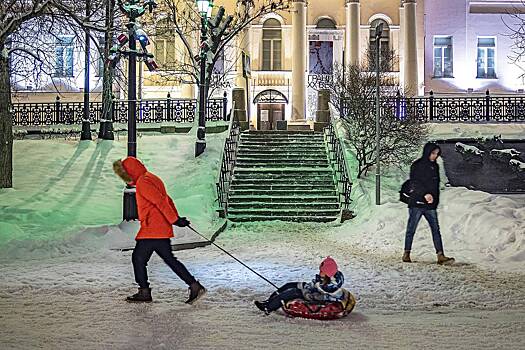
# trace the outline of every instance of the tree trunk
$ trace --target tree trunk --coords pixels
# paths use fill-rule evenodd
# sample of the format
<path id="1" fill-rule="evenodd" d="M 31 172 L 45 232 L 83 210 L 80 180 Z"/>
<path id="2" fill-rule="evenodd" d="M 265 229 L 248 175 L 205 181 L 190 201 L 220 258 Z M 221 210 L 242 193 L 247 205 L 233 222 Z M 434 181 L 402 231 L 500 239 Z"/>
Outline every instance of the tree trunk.
<path id="1" fill-rule="evenodd" d="M 114 73 L 110 66 L 108 59 L 113 37 L 114 29 L 114 6 L 115 8 L 114 0 L 109 0 L 106 5 L 106 16 L 105 21 L 106 31 L 104 34 L 104 42 L 103 57 L 104 61 L 103 74 L 102 113 L 98 137 L 102 139 L 113 140 L 114 138 L 112 121 L 113 123 L 113 81 Z"/>
<path id="2" fill-rule="evenodd" d="M 9 73 L 9 62 L 8 57 L 4 57 L 3 52 L 4 47 L 3 43 L 0 43 L 0 188 L 8 188 L 12 187 L 12 162 L 13 140 L 12 127 L 11 104 L 11 93 Z"/>

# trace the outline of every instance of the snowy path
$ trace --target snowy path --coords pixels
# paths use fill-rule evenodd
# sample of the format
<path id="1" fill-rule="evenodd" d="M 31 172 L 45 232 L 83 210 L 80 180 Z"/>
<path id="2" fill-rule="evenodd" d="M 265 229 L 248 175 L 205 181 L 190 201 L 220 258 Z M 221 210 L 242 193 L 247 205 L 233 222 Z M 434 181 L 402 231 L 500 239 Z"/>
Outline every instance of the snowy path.
<path id="1" fill-rule="evenodd" d="M 197 306 L 191 307 L 183 304 L 186 288 L 156 256 L 149 265 L 155 302 L 149 305 L 128 305 L 121 299 L 134 289 L 129 253 L 110 252 L 100 244 L 94 244 L 93 249 L 74 256 L 55 254 L 46 259 L 3 261 L 0 266 L 0 311 L 0 338 L 5 349 L 216 349 L 305 348 L 330 343 L 333 349 L 364 348 L 419 349 L 439 343 L 455 349 L 521 349 L 525 341 L 525 322 L 522 316 L 525 311 L 525 275 L 490 272 L 467 264 L 448 267 L 438 266 L 431 261 L 409 264 L 400 264 L 398 256 L 387 256 L 363 251 L 337 239 L 337 235 L 320 230 L 317 225 L 292 225 L 260 224 L 235 226 L 220 236 L 217 242 L 277 284 L 295 280 L 308 280 L 314 272 L 321 257 L 329 254 L 335 257 L 347 279 L 345 286 L 359 298 L 356 310 L 346 319 L 329 322 L 289 319 L 278 313 L 265 318 L 250 304 L 253 299 L 265 297 L 272 288 L 213 247 L 177 252 L 178 256 L 209 289 L 208 295 Z"/>

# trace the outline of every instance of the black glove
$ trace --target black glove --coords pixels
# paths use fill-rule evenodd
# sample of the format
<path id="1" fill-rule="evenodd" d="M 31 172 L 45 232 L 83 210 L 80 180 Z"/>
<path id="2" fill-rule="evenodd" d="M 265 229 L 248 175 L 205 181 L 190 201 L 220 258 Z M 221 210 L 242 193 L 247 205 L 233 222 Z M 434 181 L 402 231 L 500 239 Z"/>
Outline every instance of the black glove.
<path id="1" fill-rule="evenodd" d="M 179 217 L 175 223 L 173 224 L 179 227 L 186 227 L 190 225 L 191 224 L 189 220 L 188 221 L 186 217 Z"/>

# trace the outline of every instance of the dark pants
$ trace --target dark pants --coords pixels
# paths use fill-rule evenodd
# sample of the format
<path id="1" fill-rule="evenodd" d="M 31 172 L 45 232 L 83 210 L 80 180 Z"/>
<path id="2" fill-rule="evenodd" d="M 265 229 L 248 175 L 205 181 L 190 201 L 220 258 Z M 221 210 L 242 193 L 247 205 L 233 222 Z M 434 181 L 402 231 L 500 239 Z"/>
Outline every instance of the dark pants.
<path id="1" fill-rule="evenodd" d="M 413 207 L 415 208 L 409 208 L 409 216 L 406 233 L 405 242 L 405 250 L 410 251 L 412 246 L 413 238 L 415 234 L 418 224 L 423 215 L 428 222 L 431 229 L 434 246 L 437 253 L 443 253 L 443 247 L 437 215 L 437 211 L 434 209 L 428 209 Z"/>
<path id="2" fill-rule="evenodd" d="M 149 288 L 149 285 L 147 271 L 147 264 L 154 252 L 156 252 L 171 269 L 189 286 L 197 280 L 193 277 L 189 272 L 184 265 L 175 258 L 172 253 L 170 239 L 141 239 L 136 241 L 136 245 L 132 254 L 132 260 L 134 271 L 135 279 L 140 288 Z"/>
<path id="3" fill-rule="evenodd" d="M 283 304 L 294 299 L 303 298 L 303 293 L 299 286 L 304 282 L 291 282 L 284 285 L 272 294 L 266 302 L 266 307 L 268 311 L 274 311 L 278 309 L 283 306 Z"/>

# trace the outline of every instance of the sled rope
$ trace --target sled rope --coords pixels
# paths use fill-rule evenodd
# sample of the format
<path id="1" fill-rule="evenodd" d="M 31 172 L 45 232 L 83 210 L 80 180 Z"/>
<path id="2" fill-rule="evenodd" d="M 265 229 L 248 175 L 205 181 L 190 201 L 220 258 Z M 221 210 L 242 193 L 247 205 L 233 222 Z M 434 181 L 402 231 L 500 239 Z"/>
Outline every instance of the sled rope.
<path id="1" fill-rule="evenodd" d="M 201 237 L 228 255 L 246 268 L 271 285 L 276 289 L 278 289 L 278 287 L 273 283 L 265 277 L 251 268 L 243 262 L 221 247 L 201 234 L 192 227 L 191 226 L 187 226 L 188 228 Z"/>

